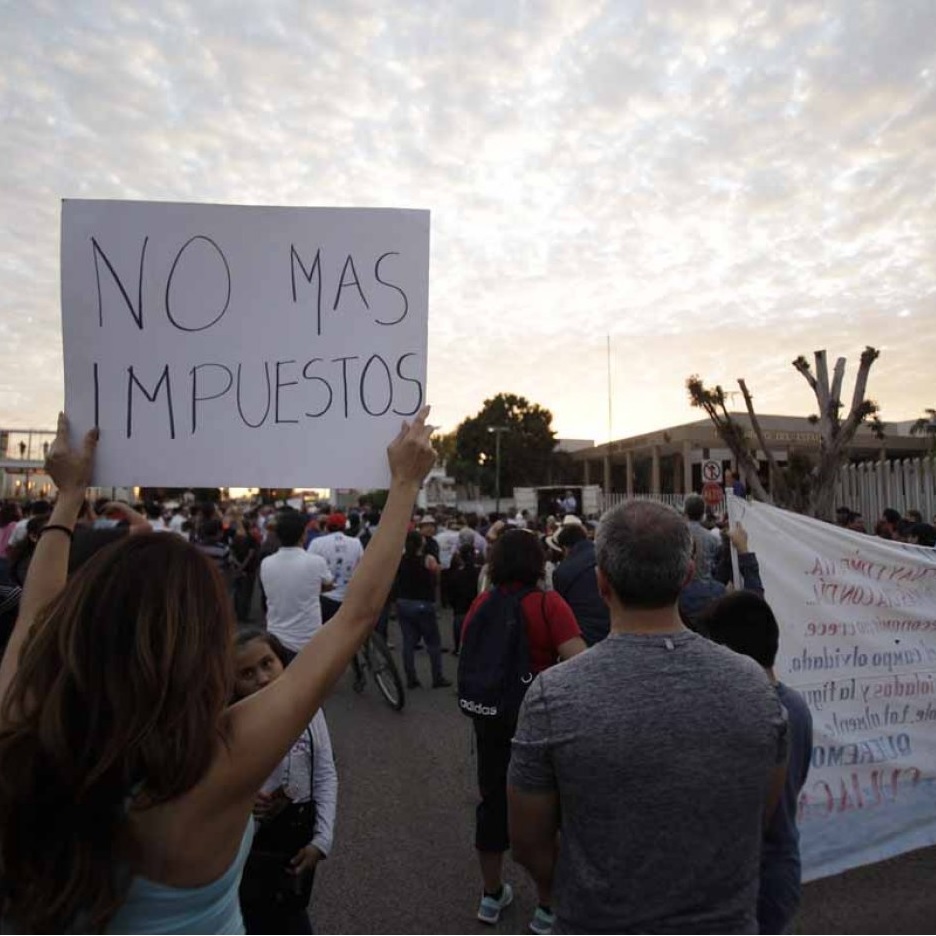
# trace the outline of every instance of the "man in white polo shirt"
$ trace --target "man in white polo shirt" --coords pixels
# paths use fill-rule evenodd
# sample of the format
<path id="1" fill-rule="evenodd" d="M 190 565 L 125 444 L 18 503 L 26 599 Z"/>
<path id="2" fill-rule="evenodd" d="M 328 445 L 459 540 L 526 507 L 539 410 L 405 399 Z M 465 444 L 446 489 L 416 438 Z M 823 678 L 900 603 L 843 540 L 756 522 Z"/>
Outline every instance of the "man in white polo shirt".
<path id="1" fill-rule="evenodd" d="M 291 650 L 299 652 L 323 624 L 320 602 L 321 593 L 330 590 L 333 580 L 323 557 L 306 552 L 300 545 L 306 526 L 304 517 L 295 510 L 287 510 L 277 515 L 275 522 L 276 532 L 281 545 L 277 552 L 264 558 L 260 567 L 260 579 L 267 602 L 267 628 Z"/>

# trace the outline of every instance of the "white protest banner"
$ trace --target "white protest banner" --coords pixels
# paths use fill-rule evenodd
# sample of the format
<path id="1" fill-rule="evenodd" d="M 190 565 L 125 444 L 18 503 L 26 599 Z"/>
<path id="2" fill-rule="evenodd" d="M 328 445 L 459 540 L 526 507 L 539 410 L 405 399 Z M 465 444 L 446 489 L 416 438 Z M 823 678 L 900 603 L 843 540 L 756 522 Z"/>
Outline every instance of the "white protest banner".
<path id="1" fill-rule="evenodd" d="M 799 821 L 804 880 L 819 878 L 936 843 L 936 551 L 889 542 L 765 505 L 729 497 L 731 523 L 740 521 L 748 532 L 750 549 L 757 554 L 767 598 L 780 624 L 780 648 L 776 670 L 779 680 L 803 694 L 814 718 L 814 749 L 808 779 L 800 797 Z"/>
<path id="2" fill-rule="evenodd" d="M 94 483 L 100 485 L 321 487 L 386 487 L 389 481 L 385 451 L 404 418 L 413 417 L 425 400 L 428 302 L 429 214 L 423 210 L 284 208 L 137 202 L 66 200 L 63 204 L 61 261 L 66 408 L 76 436 L 97 424 L 101 430 Z"/>

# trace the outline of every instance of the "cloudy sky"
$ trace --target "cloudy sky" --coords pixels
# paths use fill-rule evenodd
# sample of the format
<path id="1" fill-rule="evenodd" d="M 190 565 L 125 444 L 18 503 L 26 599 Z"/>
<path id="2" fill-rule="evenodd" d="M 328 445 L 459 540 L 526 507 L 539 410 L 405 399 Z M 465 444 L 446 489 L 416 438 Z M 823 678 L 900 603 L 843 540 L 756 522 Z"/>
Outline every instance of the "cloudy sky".
<path id="1" fill-rule="evenodd" d="M 437 421 L 450 428 L 499 390 L 520 392 L 552 409 L 561 435 L 607 439 L 606 336 L 610 334 L 615 437 L 699 417 L 687 406 L 684 379 L 694 371 L 713 381 L 747 377 L 762 412 L 811 412 L 809 391 L 788 362 L 821 346 L 855 360 L 866 343 L 883 348 L 869 387 L 888 420 L 913 417 L 936 402 L 936 4 L 931 0 L 734 1 L 730 0 L 392 2 L 65 2 L 0 0 L 0 327 L 4 365 L 0 386 L 2 426 L 52 425 L 63 388 L 58 276 L 60 198 L 93 197 L 266 204 L 412 207 L 432 210 L 429 390 Z"/>

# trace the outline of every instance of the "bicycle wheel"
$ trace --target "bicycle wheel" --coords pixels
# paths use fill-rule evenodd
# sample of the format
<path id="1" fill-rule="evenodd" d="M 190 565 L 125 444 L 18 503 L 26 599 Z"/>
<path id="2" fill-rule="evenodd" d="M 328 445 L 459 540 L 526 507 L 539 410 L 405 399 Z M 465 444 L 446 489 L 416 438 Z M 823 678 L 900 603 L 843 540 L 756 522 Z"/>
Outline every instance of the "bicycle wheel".
<path id="1" fill-rule="evenodd" d="M 383 638 L 375 632 L 369 639 L 369 651 L 365 657 L 368 661 L 375 681 L 381 693 L 388 704 L 397 711 L 401 711 L 405 703 L 405 695 L 403 683 L 398 669 L 392 655 Z"/>

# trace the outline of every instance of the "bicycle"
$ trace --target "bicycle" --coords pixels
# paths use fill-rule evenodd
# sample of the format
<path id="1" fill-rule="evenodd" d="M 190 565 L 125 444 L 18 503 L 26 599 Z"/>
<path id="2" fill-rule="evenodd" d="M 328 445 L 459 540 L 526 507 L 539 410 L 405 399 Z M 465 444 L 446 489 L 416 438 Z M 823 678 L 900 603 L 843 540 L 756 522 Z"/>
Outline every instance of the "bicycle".
<path id="1" fill-rule="evenodd" d="M 389 706 L 396 711 L 402 710 L 405 703 L 404 685 L 397 666 L 384 638 L 379 633 L 373 632 L 357 653 L 353 661 L 355 676 L 353 688 L 356 693 L 363 693 L 366 686 L 366 672 L 369 671 L 381 694 Z"/>

